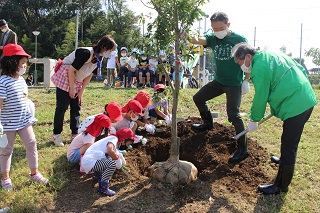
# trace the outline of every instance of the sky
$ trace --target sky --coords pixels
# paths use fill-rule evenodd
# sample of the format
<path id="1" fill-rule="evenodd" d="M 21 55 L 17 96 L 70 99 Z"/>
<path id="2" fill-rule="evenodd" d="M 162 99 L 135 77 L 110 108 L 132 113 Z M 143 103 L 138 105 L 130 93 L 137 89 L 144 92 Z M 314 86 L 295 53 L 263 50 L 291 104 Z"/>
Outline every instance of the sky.
<path id="1" fill-rule="evenodd" d="M 319 22 L 320 16 L 320 1 L 316 0 L 290 0 L 292 1 L 276 0 L 261 1 L 257 0 L 212 0 L 200 8 L 210 17 L 205 20 L 196 21 L 193 28 L 195 29 L 200 27 L 200 35 L 211 28 L 211 24 L 209 19 L 212 14 L 218 11 L 225 12 L 229 17 L 230 27 L 229 29 L 246 37 L 248 41 L 248 43 L 263 50 L 265 49 L 277 51 L 284 45 L 287 49 L 287 53 L 292 53 L 293 57 L 299 58 L 301 49 L 301 57 L 305 59 L 305 63 L 308 69 L 315 67 L 310 58 L 304 56 L 305 51 L 310 49 L 311 47 L 320 48 L 320 26 Z M 142 13 L 146 15 L 150 13 L 156 14 L 155 11 L 146 7 L 138 0 L 128 0 L 127 3 L 130 9 L 138 15 Z"/>

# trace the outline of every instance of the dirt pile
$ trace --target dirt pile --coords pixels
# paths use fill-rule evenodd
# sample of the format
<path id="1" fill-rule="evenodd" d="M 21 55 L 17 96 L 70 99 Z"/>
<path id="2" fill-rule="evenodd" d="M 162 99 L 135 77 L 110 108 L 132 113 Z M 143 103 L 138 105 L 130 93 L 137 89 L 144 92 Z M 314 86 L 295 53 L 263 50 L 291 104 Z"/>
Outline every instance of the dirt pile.
<path id="1" fill-rule="evenodd" d="M 233 127 L 227 127 L 218 123 L 214 123 L 214 129 L 203 132 L 195 132 L 191 127 L 192 123 L 201 122 L 200 118 L 193 117 L 178 123 L 178 135 L 180 139 L 180 159 L 192 162 L 198 169 L 199 173 L 198 180 L 185 186 L 179 186 L 165 185 L 153 180 L 148 177 L 148 167 L 157 162 L 166 161 L 169 157 L 171 142 L 171 127 L 160 127 L 164 131 L 152 134 L 140 133 L 149 139 L 147 145 L 137 144 L 126 153 L 127 166 L 130 171 L 131 180 L 121 171 L 116 171 L 111 182 L 111 188 L 118 193 L 113 197 L 102 197 L 96 192 L 98 185 L 89 175 L 81 175 L 76 171 L 70 172 L 69 183 L 58 193 L 56 211 L 92 211 L 135 212 L 196 212 L 213 211 L 226 205 L 226 198 L 232 197 L 246 199 L 249 203 L 258 196 L 256 192 L 257 186 L 270 180 L 270 176 L 265 174 L 265 165 L 270 163 L 268 153 L 254 141 L 248 140 L 250 156 L 239 164 L 228 164 L 229 155 L 235 151 L 235 144 L 232 138 L 235 134 Z M 211 199 L 216 202 L 208 204 Z M 81 199 L 87 200 L 83 203 Z"/>

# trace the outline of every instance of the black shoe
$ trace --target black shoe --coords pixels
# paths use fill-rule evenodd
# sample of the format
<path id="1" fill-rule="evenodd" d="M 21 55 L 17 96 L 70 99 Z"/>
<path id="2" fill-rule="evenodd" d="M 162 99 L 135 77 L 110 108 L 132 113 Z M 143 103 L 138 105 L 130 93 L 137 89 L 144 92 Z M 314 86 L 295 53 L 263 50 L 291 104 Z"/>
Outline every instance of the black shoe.
<path id="1" fill-rule="evenodd" d="M 150 88 L 152 86 L 149 84 L 147 84 L 146 87 Z"/>
<path id="2" fill-rule="evenodd" d="M 205 122 L 202 124 L 192 124 L 192 127 L 196 130 L 200 131 L 204 131 L 213 129 L 213 125 Z"/>
<path id="3" fill-rule="evenodd" d="M 139 83 L 137 88 L 143 88 L 145 86 L 141 83 Z"/>
<path id="4" fill-rule="evenodd" d="M 265 185 L 259 185 L 258 187 L 258 191 L 264 194 L 269 195 L 275 194 L 279 194 L 281 190 L 280 189 L 279 187 L 274 184 L 269 184 Z"/>
<path id="5" fill-rule="evenodd" d="M 240 162 L 245 159 L 249 156 L 249 152 L 247 151 L 243 151 L 243 149 L 239 148 L 230 156 L 230 157 L 228 162 L 231 163 L 236 163 Z"/>
<path id="6" fill-rule="evenodd" d="M 276 164 L 280 164 L 280 158 L 279 158 L 275 156 L 271 156 L 271 162 L 275 163 Z"/>

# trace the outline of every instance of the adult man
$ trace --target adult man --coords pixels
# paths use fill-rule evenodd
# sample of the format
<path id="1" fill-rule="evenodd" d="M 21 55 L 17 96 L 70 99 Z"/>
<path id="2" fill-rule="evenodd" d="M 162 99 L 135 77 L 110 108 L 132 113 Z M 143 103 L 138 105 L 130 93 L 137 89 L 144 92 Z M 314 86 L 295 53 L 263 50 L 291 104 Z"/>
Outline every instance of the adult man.
<path id="1" fill-rule="evenodd" d="M 249 84 L 248 80 L 250 76 L 249 72 L 245 77 L 244 81 L 244 74 L 239 65 L 235 63 L 231 55 L 232 48 L 238 43 L 248 41 L 244 37 L 229 30 L 230 24 L 227 14 L 220 12 L 216 12 L 211 17 L 211 26 L 214 32 L 214 33 L 206 35 L 205 38 L 192 38 L 182 34 L 182 36 L 188 37 L 189 41 L 194 44 L 199 44 L 205 47 L 210 47 L 214 52 L 214 59 L 217 67 L 214 80 L 203 86 L 193 97 L 193 99 L 200 113 L 203 123 L 204 124 L 193 124 L 193 126 L 196 130 L 203 131 L 213 129 L 213 119 L 210 110 L 205 102 L 225 93 L 227 99 L 226 104 L 228 119 L 233 125 L 237 134 L 241 132 L 245 129 L 243 121 L 239 113 L 239 109 L 241 101 L 241 94 L 247 93 L 249 90 Z M 237 149 L 230 157 L 229 162 L 239 162 L 246 158 L 249 154 L 247 148 L 247 140 L 246 136 L 241 136 L 237 142 Z"/>
<path id="2" fill-rule="evenodd" d="M 17 37 L 16 33 L 9 29 L 7 22 L 3 19 L 1 19 L 0 22 L 0 28 L 2 32 L 0 39 L 0 60 L 3 56 L 3 51 L 2 53 L 3 48 L 5 45 L 10 43 L 17 44 Z"/>
<path id="3" fill-rule="evenodd" d="M 235 60 L 245 72 L 250 71 L 255 90 L 254 100 L 253 98 L 248 129 L 250 133 L 258 128 L 258 123 L 264 115 L 267 103 L 270 105 L 272 115 L 279 118 L 283 121 L 283 130 L 281 138 L 281 153 L 279 169 L 276 177 L 274 183 L 266 185 L 259 185 L 258 190 L 265 194 L 277 194 L 281 192 L 287 192 L 294 173 L 294 167 L 296 160 L 297 149 L 303 130 L 305 124 L 311 115 L 313 108 L 317 103 L 316 97 L 307 76 L 306 72 L 302 66 L 285 54 L 266 51 L 257 51 L 252 47 L 245 43 L 241 43 L 236 46 L 232 52 Z"/>

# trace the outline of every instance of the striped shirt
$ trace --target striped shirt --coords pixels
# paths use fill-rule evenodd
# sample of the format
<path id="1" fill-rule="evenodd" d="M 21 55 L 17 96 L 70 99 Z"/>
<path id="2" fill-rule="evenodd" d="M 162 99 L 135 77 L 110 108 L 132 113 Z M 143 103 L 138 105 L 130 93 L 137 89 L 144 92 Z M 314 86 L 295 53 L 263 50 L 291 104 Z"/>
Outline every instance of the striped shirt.
<path id="1" fill-rule="evenodd" d="M 27 109 L 27 100 L 24 92 L 26 85 L 24 78 L 20 76 L 18 79 L 10 77 L 6 75 L 0 76 L 0 99 L 3 99 L 3 104 L 2 106 L 0 118 L 4 131 L 11 131 L 23 129 L 27 124 L 28 126 L 31 116 Z"/>

